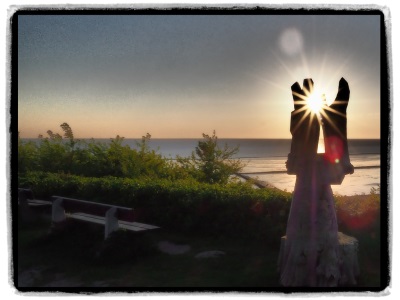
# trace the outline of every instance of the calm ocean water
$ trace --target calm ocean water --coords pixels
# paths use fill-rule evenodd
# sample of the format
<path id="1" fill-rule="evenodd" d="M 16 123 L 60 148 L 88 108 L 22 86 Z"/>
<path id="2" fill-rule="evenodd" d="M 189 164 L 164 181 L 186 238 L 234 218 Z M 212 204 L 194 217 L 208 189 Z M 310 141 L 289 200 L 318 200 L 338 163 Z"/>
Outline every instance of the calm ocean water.
<path id="1" fill-rule="evenodd" d="M 293 191 L 296 178 L 296 176 L 286 174 L 285 162 L 290 149 L 291 140 L 287 139 L 219 139 L 220 147 L 226 144 L 231 147 L 239 146 L 239 151 L 236 157 L 242 159 L 246 165 L 241 173 L 257 173 L 248 175 L 264 181 L 265 181 L 282 190 Z M 354 174 L 347 175 L 341 185 L 332 185 L 332 189 L 334 193 L 343 195 L 368 194 L 372 187 L 376 187 L 380 186 L 380 152 L 381 148 L 380 144 L 380 140 L 349 140 L 349 149 L 351 162 L 355 168 Z M 154 139 L 150 141 L 150 147 L 165 157 L 174 159 L 176 155 L 185 156 L 189 156 L 197 145 L 198 139 Z M 131 147 L 135 147 L 137 140 L 126 139 L 125 143 Z"/>
<path id="2" fill-rule="evenodd" d="M 286 174 L 285 162 L 290 151 L 291 139 L 219 139 L 220 146 L 226 144 L 230 147 L 234 147 L 239 146 L 239 151 L 236 157 L 242 159 L 246 165 L 242 172 L 245 173 L 254 173 L 249 176 L 251 176 L 267 182 L 282 190 L 293 191 L 295 182 L 295 176 Z M 331 185 L 334 193 L 346 195 L 369 193 L 372 187 L 378 187 L 380 184 L 380 173 L 381 169 L 380 152 L 380 140 L 349 140 L 349 149 L 351 162 L 355 168 L 354 174 L 347 175 L 341 185 Z M 174 159 L 178 155 L 185 157 L 190 155 L 197 145 L 199 139 L 150 139 L 149 147 L 153 149 L 166 158 Z M 125 139 L 124 144 L 129 146 L 135 148 L 139 139 Z M 111 139 L 94 139 L 100 142 L 109 142 Z"/>
<path id="3" fill-rule="evenodd" d="M 286 157 L 290 151 L 291 139 L 219 139 L 219 145 L 222 146 L 226 144 L 231 147 L 239 146 L 239 153 L 235 156 L 242 158 L 261 158 Z M 164 156 L 173 158 L 178 154 L 182 156 L 186 156 L 190 155 L 197 145 L 198 139 L 154 139 L 150 141 L 150 147 L 158 151 Z M 349 140 L 349 152 L 353 155 L 380 154 L 380 140 Z M 130 139 L 126 139 L 124 142 L 134 148 L 138 140 Z"/>
<path id="4" fill-rule="evenodd" d="M 287 139 L 219 139 L 220 146 L 226 144 L 231 147 L 239 146 L 239 151 L 236 157 L 241 158 L 246 165 L 242 172 L 245 173 L 257 173 L 249 175 L 260 180 L 266 181 L 280 189 L 289 191 L 293 191 L 295 183 L 295 176 L 286 174 L 285 162 L 290 151 L 291 140 Z M 352 175 L 347 175 L 341 185 L 332 185 L 333 192 L 338 194 L 349 195 L 369 193 L 372 187 L 378 187 L 380 184 L 380 140 L 349 140 L 349 149 L 351 161 L 356 170 Z M 154 139 L 150 141 L 150 147 L 165 157 L 174 159 L 176 155 L 185 156 L 189 156 L 197 145 L 198 139 Z M 126 139 L 125 144 L 135 147 L 137 140 Z"/>

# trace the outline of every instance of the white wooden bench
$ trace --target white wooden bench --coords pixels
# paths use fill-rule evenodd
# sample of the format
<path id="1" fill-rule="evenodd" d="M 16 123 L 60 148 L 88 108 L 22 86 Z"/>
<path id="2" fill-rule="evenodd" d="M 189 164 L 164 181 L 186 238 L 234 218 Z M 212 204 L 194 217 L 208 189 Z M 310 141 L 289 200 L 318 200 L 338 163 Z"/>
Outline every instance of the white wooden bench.
<path id="1" fill-rule="evenodd" d="M 157 229 L 160 228 L 157 226 L 145 224 L 133 221 L 134 219 L 133 209 L 125 207 L 118 206 L 101 203 L 58 196 L 52 196 L 52 223 L 55 225 L 65 222 L 68 218 L 91 223 L 102 225 L 105 227 L 105 240 L 109 237 L 111 233 L 120 229 L 124 229 L 136 232 Z"/>

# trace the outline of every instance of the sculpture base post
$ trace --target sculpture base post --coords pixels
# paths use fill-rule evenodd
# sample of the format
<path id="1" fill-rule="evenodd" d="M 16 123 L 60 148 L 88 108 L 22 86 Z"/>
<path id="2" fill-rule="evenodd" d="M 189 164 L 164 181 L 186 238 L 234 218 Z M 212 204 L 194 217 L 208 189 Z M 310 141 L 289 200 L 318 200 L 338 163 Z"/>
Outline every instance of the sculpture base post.
<path id="1" fill-rule="evenodd" d="M 348 236 L 338 231 L 338 237 L 339 249 L 338 254 L 339 258 L 338 261 L 340 273 L 339 285 L 342 286 L 354 285 L 358 282 L 356 280 L 359 275 L 358 252 L 358 241 L 356 238 Z M 281 239 L 280 251 L 278 261 L 278 271 L 282 272 L 283 267 L 286 263 L 284 256 L 287 238 L 284 235 Z"/>
<path id="2" fill-rule="evenodd" d="M 339 283 L 341 285 L 354 285 L 358 282 L 356 280 L 359 275 L 358 252 L 358 241 L 356 238 L 348 236 L 338 231 L 338 237 L 340 249 L 339 253 L 341 265 L 340 266 L 341 277 Z"/>

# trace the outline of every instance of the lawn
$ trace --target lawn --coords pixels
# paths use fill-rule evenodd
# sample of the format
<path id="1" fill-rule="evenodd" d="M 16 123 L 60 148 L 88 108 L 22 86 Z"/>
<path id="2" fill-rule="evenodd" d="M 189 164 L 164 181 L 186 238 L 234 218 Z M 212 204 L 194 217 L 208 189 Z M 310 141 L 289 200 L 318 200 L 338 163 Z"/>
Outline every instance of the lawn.
<path id="1" fill-rule="evenodd" d="M 70 222 L 64 231 L 57 234 L 49 234 L 50 220 L 44 216 L 29 224 L 20 225 L 14 234 L 15 242 L 14 249 L 15 281 L 20 290 L 52 290 L 57 287 L 64 291 L 85 291 L 87 287 L 92 291 L 100 291 L 104 289 L 151 291 L 174 289 L 181 290 L 191 289 L 205 291 L 209 288 L 213 289 L 235 291 L 282 290 L 276 266 L 279 250 L 279 242 L 272 245 L 259 240 L 230 238 L 222 236 L 198 236 L 166 231 L 162 229 L 141 234 L 120 231 L 106 242 L 103 241 L 103 231 L 101 226 L 77 222 Z M 365 245 L 360 241 L 359 259 L 361 272 L 357 288 L 380 287 L 380 270 L 379 247 L 371 247 L 371 244 Z M 186 253 L 173 255 L 161 252 L 158 248 L 158 244 L 165 241 L 178 246 L 190 246 Z M 214 250 L 221 251 L 225 254 L 212 258 L 195 258 L 198 253 Z"/>

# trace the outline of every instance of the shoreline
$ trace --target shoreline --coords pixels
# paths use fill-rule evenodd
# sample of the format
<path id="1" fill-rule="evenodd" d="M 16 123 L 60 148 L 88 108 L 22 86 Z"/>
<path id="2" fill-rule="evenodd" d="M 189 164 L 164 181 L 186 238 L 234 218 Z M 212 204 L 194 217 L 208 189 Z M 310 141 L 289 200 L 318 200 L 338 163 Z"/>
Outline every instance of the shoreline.
<path id="1" fill-rule="evenodd" d="M 332 191 L 335 197 L 337 196 L 342 197 L 355 197 L 366 196 L 370 195 L 371 188 L 379 188 L 380 184 L 362 184 L 358 185 L 358 189 L 353 186 L 357 183 L 353 181 L 349 186 L 349 177 L 346 184 L 340 185 L 331 185 Z M 262 189 L 267 188 L 289 193 L 293 192 L 293 188 L 288 188 L 289 185 L 294 188 L 296 178 L 290 178 L 290 184 L 286 179 L 285 183 L 281 183 L 276 185 L 266 180 L 262 180 L 255 176 L 247 173 L 237 173 L 233 175 L 243 181 L 251 181 L 254 188 L 258 189 Z M 268 174 L 274 176 L 284 176 L 281 174 Z M 285 171 L 281 173 L 286 173 Z"/>
<path id="2" fill-rule="evenodd" d="M 245 180 L 246 181 L 252 181 L 254 186 L 256 186 L 256 188 L 265 188 L 276 189 L 280 191 L 284 191 L 276 187 L 270 183 L 269 182 L 260 180 L 246 175 L 248 173 L 235 173 L 236 176 Z"/>
<path id="3" fill-rule="evenodd" d="M 287 173 L 287 171 L 281 170 L 278 170 L 274 171 L 268 171 L 250 172 L 241 172 L 236 174 L 246 175 L 250 175 L 265 174 L 283 174 Z M 372 166 L 360 166 L 354 167 L 355 171 L 357 169 L 371 169 L 380 168 L 380 165 L 376 165 Z"/>

